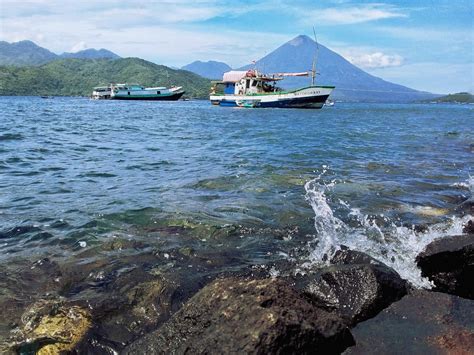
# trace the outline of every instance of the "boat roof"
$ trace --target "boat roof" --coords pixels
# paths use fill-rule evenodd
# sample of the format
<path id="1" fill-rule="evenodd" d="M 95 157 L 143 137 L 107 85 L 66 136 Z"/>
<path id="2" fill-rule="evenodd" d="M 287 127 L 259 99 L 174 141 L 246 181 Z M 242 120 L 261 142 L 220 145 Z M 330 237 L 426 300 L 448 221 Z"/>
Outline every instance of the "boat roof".
<path id="1" fill-rule="evenodd" d="M 265 75 L 260 73 L 256 70 L 249 70 L 245 71 L 231 71 L 224 73 L 222 82 L 213 82 L 216 83 L 235 83 L 246 77 L 250 79 L 269 82 L 283 80 L 283 78 L 277 74 L 278 75 Z"/>
<path id="2" fill-rule="evenodd" d="M 247 75 L 247 71 L 228 71 L 230 72 L 225 72 L 223 75 L 223 82 L 234 82 L 234 83 L 239 81 L 244 77 Z"/>

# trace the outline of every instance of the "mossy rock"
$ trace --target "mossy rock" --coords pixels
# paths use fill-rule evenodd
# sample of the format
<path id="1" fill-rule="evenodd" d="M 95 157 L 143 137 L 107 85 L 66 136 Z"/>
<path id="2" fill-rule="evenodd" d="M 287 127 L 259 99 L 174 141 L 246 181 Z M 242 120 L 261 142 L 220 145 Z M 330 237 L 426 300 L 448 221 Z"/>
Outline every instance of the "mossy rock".
<path id="1" fill-rule="evenodd" d="M 14 347 L 21 353 L 25 350 L 33 350 L 40 355 L 46 355 L 61 354 L 67 352 L 73 351 L 84 338 L 92 326 L 92 321 L 91 316 L 88 310 L 76 305 L 69 306 L 56 301 L 48 301 L 42 300 L 31 305 L 23 315 L 22 320 L 23 325 L 18 332 L 19 336 Z"/>

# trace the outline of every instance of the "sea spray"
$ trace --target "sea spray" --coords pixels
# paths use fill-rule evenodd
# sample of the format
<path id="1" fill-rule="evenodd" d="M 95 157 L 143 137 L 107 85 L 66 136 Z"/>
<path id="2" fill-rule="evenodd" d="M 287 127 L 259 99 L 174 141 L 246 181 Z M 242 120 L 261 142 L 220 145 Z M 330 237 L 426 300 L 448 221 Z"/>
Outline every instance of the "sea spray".
<path id="1" fill-rule="evenodd" d="M 451 235 L 462 234 L 463 225 L 472 217 L 467 215 L 462 218 L 452 216 L 448 221 L 430 226 L 423 232 L 417 232 L 414 227 L 410 228 L 399 224 L 384 215 L 372 216 L 363 214 L 359 208 L 352 207 L 346 202 L 339 200 L 335 202 L 330 200 L 327 195 L 337 184 L 336 180 L 326 183 L 321 178 L 326 173 L 326 168 L 319 176 L 305 184 L 306 193 L 305 197 L 314 211 L 314 223 L 316 234 L 314 243 L 310 243 L 308 260 L 302 264 L 303 270 L 318 265 L 328 264 L 335 252 L 343 245 L 353 250 L 363 252 L 391 267 L 399 273 L 401 277 L 407 280 L 415 286 L 423 288 L 431 288 L 432 284 L 428 279 L 422 277 L 420 269 L 416 265 L 416 256 L 430 243 L 436 239 Z M 469 178 L 470 188 L 472 193 L 472 178 Z M 334 215 L 336 209 L 341 217 Z"/>
<path id="2" fill-rule="evenodd" d="M 334 184 L 334 181 L 327 185 L 319 182 L 322 176 L 326 171 L 325 169 L 318 177 L 307 182 L 304 187 L 306 191 L 306 199 L 310 204 L 314 212 L 314 224 L 318 237 L 318 243 L 317 248 L 313 249 L 310 256 L 310 260 L 314 262 L 328 262 L 339 247 L 337 241 L 340 234 L 345 232 L 346 226 L 343 222 L 334 215 L 333 211 L 329 205 L 325 193 L 326 189 Z"/>

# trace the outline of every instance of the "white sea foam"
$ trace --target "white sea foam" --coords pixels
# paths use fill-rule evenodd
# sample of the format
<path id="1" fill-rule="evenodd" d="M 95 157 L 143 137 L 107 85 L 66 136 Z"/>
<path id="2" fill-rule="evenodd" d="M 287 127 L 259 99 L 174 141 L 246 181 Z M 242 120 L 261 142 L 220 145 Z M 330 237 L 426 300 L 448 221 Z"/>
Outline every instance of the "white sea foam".
<path id="1" fill-rule="evenodd" d="M 418 287 L 428 288 L 432 286 L 431 282 L 421 276 L 421 272 L 416 265 L 415 258 L 426 246 L 434 240 L 445 236 L 461 234 L 463 226 L 472 216 L 466 216 L 462 218 L 452 217 L 446 222 L 433 225 L 423 232 L 417 232 L 413 229 L 402 226 L 381 215 L 376 219 L 362 213 L 358 208 L 352 207 L 346 202 L 339 200 L 331 203 L 326 194 L 335 186 L 335 182 L 324 183 L 321 178 L 324 173 L 305 184 L 306 198 L 315 213 L 314 224 L 317 234 L 316 240 L 309 245 L 310 250 L 308 262 L 304 263 L 301 267 L 310 267 L 316 264 L 327 264 L 336 251 L 343 245 L 353 250 L 364 252 L 396 270 L 402 277 Z M 342 212 L 341 218 L 351 220 L 350 226 L 333 214 L 336 209 Z M 470 181 L 471 192 L 473 190 L 474 180 L 471 176 Z"/>
<path id="2" fill-rule="evenodd" d="M 474 176 L 468 176 L 470 177 L 466 180 L 462 182 L 457 182 L 451 185 L 453 187 L 470 190 L 471 194 L 474 195 Z"/>

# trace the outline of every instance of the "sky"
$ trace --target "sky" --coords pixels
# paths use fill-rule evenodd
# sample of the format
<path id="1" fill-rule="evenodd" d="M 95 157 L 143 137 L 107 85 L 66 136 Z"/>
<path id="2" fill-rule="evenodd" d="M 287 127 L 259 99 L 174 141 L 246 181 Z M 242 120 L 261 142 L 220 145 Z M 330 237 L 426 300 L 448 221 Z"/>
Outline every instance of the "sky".
<path id="1" fill-rule="evenodd" d="M 474 0 L 410 0 L 382 1 L 322 0 L 265 0 L 253 1 L 231 0 L 174 0 L 170 1 L 138 0 L 0 0 L 0 40 L 11 42 L 30 40 L 56 53 L 73 52 L 88 48 L 106 48 L 124 57 L 138 57 L 160 64 L 179 67 L 196 60 L 220 60 L 234 67 L 239 67 L 258 59 L 300 34 L 312 35 L 314 26 L 320 43 L 342 55 L 353 64 L 378 77 L 416 89 L 438 93 L 450 93 L 464 91 L 474 92 Z"/>

